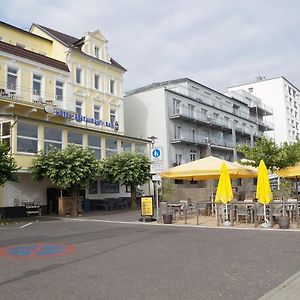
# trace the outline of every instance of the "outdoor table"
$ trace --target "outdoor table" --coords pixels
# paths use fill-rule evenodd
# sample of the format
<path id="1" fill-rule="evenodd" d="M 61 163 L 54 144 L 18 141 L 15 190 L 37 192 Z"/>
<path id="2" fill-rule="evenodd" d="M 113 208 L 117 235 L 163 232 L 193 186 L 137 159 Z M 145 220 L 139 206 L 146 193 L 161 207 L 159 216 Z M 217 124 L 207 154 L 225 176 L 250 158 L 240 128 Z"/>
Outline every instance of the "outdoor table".
<path id="1" fill-rule="evenodd" d="M 179 203 L 169 203 L 168 206 L 172 208 L 172 212 L 173 218 L 178 220 L 181 216 L 181 209 L 183 205 Z"/>

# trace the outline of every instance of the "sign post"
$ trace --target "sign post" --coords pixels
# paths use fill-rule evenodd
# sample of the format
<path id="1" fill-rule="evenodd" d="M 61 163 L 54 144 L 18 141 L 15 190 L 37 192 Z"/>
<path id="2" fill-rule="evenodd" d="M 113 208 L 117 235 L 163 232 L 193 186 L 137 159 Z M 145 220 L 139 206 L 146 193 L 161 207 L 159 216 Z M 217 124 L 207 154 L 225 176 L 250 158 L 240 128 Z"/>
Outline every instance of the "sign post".
<path id="1" fill-rule="evenodd" d="M 161 180 L 159 174 L 162 172 L 163 168 L 163 151 L 162 147 L 155 147 L 151 148 L 151 169 L 150 171 L 153 176 L 152 175 L 152 179 L 154 186 L 154 191 L 156 206 L 156 219 L 158 223 L 159 221 L 159 212 L 158 193 L 158 182 Z"/>

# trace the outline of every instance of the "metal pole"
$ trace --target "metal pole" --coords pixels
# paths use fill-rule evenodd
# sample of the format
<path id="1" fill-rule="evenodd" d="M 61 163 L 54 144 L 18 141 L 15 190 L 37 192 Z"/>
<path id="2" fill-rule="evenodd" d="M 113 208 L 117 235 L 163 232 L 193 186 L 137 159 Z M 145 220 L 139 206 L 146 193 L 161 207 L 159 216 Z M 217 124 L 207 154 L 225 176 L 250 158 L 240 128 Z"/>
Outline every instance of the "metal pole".
<path id="1" fill-rule="evenodd" d="M 156 217 L 158 223 L 159 221 L 159 210 L 158 195 L 158 190 L 157 181 L 154 181 L 154 192 L 155 196 L 156 210 Z"/>

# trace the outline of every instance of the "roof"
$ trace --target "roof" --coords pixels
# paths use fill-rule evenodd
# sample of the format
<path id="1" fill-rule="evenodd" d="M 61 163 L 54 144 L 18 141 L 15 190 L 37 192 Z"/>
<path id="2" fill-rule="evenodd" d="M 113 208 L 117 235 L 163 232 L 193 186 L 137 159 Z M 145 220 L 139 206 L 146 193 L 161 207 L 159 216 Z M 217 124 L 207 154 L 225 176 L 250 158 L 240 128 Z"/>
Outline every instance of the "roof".
<path id="1" fill-rule="evenodd" d="M 68 66 L 64 63 L 60 61 L 50 58 L 44 55 L 40 54 L 24 49 L 20 47 L 3 42 L 0 41 L 0 51 L 2 51 L 16 56 L 25 58 L 45 65 L 67 72 L 69 72 Z"/>
<path id="2" fill-rule="evenodd" d="M 50 43 L 52 43 L 52 41 L 44 37 L 42 37 L 33 33 L 29 32 L 31 31 L 24 30 L 20 28 L 4 22 L 2 21 L 0 21 L 0 25 L 1 25 L 12 28 L 13 29 L 25 34 L 32 36 L 36 38 L 42 39 Z"/>
<path id="3" fill-rule="evenodd" d="M 283 76 L 276 76 L 278 77 L 267 78 L 263 78 L 265 79 L 251 81 L 247 83 L 241 84 L 236 85 L 228 87 L 230 90 L 230 88 L 234 88 L 243 86 L 248 85 L 259 83 L 265 82 L 266 81 L 270 81 L 280 79 L 282 79 L 286 81 L 297 90 L 299 91 L 299 88 L 298 88 L 292 83 Z"/>
<path id="4" fill-rule="evenodd" d="M 52 29 L 38 24 L 34 24 L 41 29 L 46 32 L 55 39 L 59 41 L 64 44 L 64 45 L 69 47 L 74 46 L 78 49 L 84 54 L 87 54 L 81 51 L 81 46 L 84 40 L 84 38 L 80 38 L 74 37 L 58 31 Z M 109 66 L 110 65 L 111 65 L 115 67 L 124 71 L 128 71 L 125 68 L 113 59 L 111 57 Z M 102 62 L 106 63 L 105 61 L 99 60 Z M 98 61 L 99 59 L 94 58 Z"/>
<path id="5" fill-rule="evenodd" d="M 75 37 L 65 34 L 55 30 L 49 28 L 41 25 L 35 24 L 37 25 L 41 28 L 48 32 L 51 36 L 60 41 L 66 45 L 69 46 L 75 44 L 79 39 Z"/>

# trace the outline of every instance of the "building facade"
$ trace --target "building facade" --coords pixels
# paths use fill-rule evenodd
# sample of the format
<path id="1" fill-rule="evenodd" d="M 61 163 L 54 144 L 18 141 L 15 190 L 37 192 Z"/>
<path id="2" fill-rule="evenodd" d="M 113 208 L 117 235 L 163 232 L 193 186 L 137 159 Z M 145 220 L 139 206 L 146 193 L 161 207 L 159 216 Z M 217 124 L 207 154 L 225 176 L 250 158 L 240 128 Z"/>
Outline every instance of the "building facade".
<path id="1" fill-rule="evenodd" d="M 24 201 L 38 201 L 45 209 L 51 210 L 48 197 L 53 191 L 54 187 L 46 180 L 40 183 L 32 183 L 28 168 L 37 153 L 42 150 L 46 152 L 52 147 L 63 148 L 70 144 L 90 148 L 99 159 L 124 151 L 148 154 L 148 143 L 147 139 L 141 139 L 126 135 L 124 131 L 124 108 L 122 94 L 123 76 L 126 70 L 108 55 L 107 42 L 100 31 L 86 33 L 83 37 L 79 39 L 33 23 L 29 32 L 0 21 L 0 140 L 9 143 L 12 154 L 21 168 L 18 183 L 7 182 L 4 187 L 0 187 L 0 210 L 18 208 Z M 125 187 L 104 182 L 100 179 L 86 190 L 86 197 L 92 200 L 125 196 L 130 196 Z"/>
<path id="2" fill-rule="evenodd" d="M 253 145 L 256 138 L 261 137 L 265 131 L 272 130 L 274 126 L 264 120 L 264 115 L 272 115 L 272 109 L 262 104 L 261 100 L 246 92 L 230 92 L 226 95 L 186 78 L 164 82 L 156 83 L 130 91 L 125 95 L 125 126 L 129 133 L 144 139 L 152 135 L 157 137 L 155 145 L 163 147 L 164 169 L 211 155 L 235 162 L 240 156 L 235 147 L 244 144 Z"/>
<path id="3" fill-rule="evenodd" d="M 268 133 L 269 137 L 274 138 L 277 144 L 285 142 L 295 142 L 300 136 L 300 101 L 299 97 L 300 93 L 299 89 L 297 88 L 284 77 L 280 77 L 269 79 L 259 76 L 255 82 L 245 84 L 231 87 L 227 90 L 231 91 L 240 92 L 243 90 L 261 99 L 266 104 L 273 108 L 273 114 L 272 118 L 274 118 L 274 130 Z M 272 120 L 269 115 L 269 120 Z"/>

